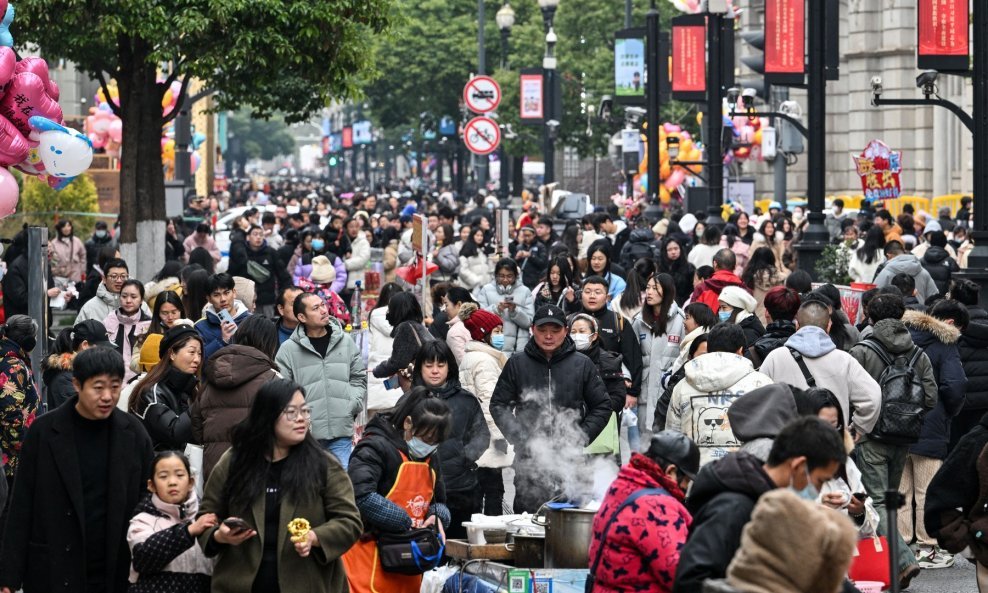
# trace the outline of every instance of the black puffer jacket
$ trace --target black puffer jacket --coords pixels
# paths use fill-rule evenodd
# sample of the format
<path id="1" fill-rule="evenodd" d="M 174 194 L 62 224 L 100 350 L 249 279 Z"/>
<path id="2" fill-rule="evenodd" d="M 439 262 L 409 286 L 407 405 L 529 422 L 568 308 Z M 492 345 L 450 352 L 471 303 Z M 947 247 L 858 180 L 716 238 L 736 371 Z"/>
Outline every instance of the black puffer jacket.
<path id="1" fill-rule="evenodd" d="M 256 306 L 271 305 L 276 303 L 278 291 L 292 284 L 292 279 L 286 268 L 286 264 L 274 249 L 266 245 L 256 251 L 243 243 L 235 244 L 231 242 L 229 268 L 228 272 L 232 275 L 247 278 L 255 281 Z M 251 260 L 269 271 L 268 277 L 262 282 L 250 275 L 248 264 Z"/>
<path id="2" fill-rule="evenodd" d="M 967 378 L 966 395 L 966 401 L 963 409 L 965 413 L 977 411 L 982 413 L 988 409 L 988 322 L 983 320 L 979 322 L 971 322 L 964 330 L 958 342 L 958 348 L 964 372 Z"/>
<path id="3" fill-rule="evenodd" d="M 62 354 L 53 354 L 48 357 L 43 364 L 42 378 L 47 390 L 47 411 L 51 411 L 78 394 L 72 382 L 73 374 L 73 364 L 75 353 L 66 353 Z"/>
<path id="4" fill-rule="evenodd" d="M 533 339 L 528 342 L 523 352 L 517 353 L 510 358 L 502 371 L 492 395 L 490 411 L 496 425 L 508 441 L 516 447 L 516 453 L 525 456 L 527 443 L 533 431 L 545 430 L 553 431 L 561 408 L 578 411 L 580 427 L 586 435 L 586 443 L 592 442 L 606 426 L 611 414 L 611 402 L 604 384 L 594 363 L 586 356 L 576 351 L 573 341 L 567 337 L 551 359 L 546 358 Z"/>
<path id="5" fill-rule="evenodd" d="M 452 424 L 450 434 L 439 446 L 438 450 L 446 492 L 464 492 L 473 490 L 477 485 L 476 462 L 490 445 L 490 432 L 481 406 L 476 396 L 463 389 L 459 381 L 451 378 L 445 385 L 432 391 L 438 397 L 446 402 L 452 413 Z"/>
<path id="6" fill-rule="evenodd" d="M 753 346 L 758 339 L 764 336 L 766 329 L 762 323 L 755 315 L 751 315 L 736 323 L 744 332 L 746 344 L 746 348 Z"/>
<path id="7" fill-rule="evenodd" d="M 949 289 L 952 274 L 959 271 L 959 267 L 956 261 L 950 257 L 948 253 L 944 248 L 936 246 L 932 246 L 928 248 L 921 261 L 921 265 L 931 276 L 938 290 L 940 295 L 945 295 Z"/>
<path id="8" fill-rule="evenodd" d="M 632 269 L 636 261 L 641 258 L 655 258 L 658 254 L 658 249 L 655 243 L 653 231 L 649 228 L 637 228 L 631 231 L 627 242 L 621 248 L 618 261 L 622 267 L 628 270 Z"/>
<path id="9" fill-rule="evenodd" d="M 764 333 L 746 352 L 746 356 L 751 360 L 757 370 L 770 352 L 784 345 L 786 341 L 790 337 L 796 332 L 796 327 L 794 321 L 784 320 L 778 320 L 769 324 Z"/>
<path id="10" fill-rule="evenodd" d="M 155 451 L 183 450 L 193 437 L 190 415 L 190 402 L 197 389 L 197 377 L 171 367 L 161 382 L 145 387 L 136 403 L 136 411 L 153 443 Z"/>
<path id="11" fill-rule="evenodd" d="M 760 496 L 776 487 L 762 467 L 763 463 L 750 454 L 740 452 L 730 454 L 703 467 L 694 483 L 686 504 L 693 518 L 689 537 L 681 552 L 673 593 L 701 593 L 704 579 L 724 578 L 729 564 L 740 545 L 742 532 Z"/>
<path id="12" fill-rule="evenodd" d="M 593 361 L 604 383 L 611 401 L 612 411 L 619 413 L 624 409 L 627 392 L 622 370 L 622 359 L 621 355 L 602 349 L 599 345 L 598 341 L 594 341 L 587 350 L 582 352 Z"/>

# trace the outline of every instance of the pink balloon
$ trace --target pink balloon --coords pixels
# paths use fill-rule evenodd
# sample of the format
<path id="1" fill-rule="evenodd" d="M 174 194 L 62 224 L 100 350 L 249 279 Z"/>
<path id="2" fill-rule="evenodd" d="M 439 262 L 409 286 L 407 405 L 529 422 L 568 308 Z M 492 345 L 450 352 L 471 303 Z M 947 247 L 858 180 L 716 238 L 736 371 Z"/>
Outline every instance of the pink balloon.
<path id="1" fill-rule="evenodd" d="M 0 46 L 0 86 L 4 85 L 8 82 L 15 71 L 16 63 L 16 54 L 11 48 L 4 46 Z"/>
<path id="2" fill-rule="evenodd" d="M 12 174 L 5 168 L 0 168 L 0 219 L 5 218 L 15 213 L 19 197 L 19 193 L 16 180 Z"/>
<path id="3" fill-rule="evenodd" d="M 87 135 L 92 144 L 94 149 L 99 149 L 103 148 L 106 144 L 106 135 L 102 134 L 95 133 L 91 133 Z"/>
<path id="4" fill-rule="evenodd" d="M 22 162 L 27 158 L 31 147 L 29 142 L 11 122 L 4 117 L 0 116 L 0 166 L 5 167 L 15 165 Z"/>
<path id="5" fill-rule="evenodd" d="M 669 176 L 664 183 L 664 185 L 667 189 L 671 190 L 677 187 L 682 184 L 686 177 L 685 171 L 681 169 L 676 169 Z"/>
<path id="6" fill-rule="evenodd" d="M 109 136 L 111 140 L 118 143 L 122 141 L 122 120 L 118 118 L 112 121 L 109 127 Z"/>
<path id="7" fill-rule="evenodd" d="M 28 57 L 17 62 L 14 71 L 15 74 L 27 72 L 33 73 L 43 81 L 46 93 L 56 101 L 58 100 L 59 91 L 57 85 L 50 79 L 48 63 L 42 58 L 38 57 Z M 61 123 L 60 119 L 55 123 Z"/>
<path id="8" fill-rule="evenodd" d="M 64 120 L 60 106 L 46 91 L 45 82 L 35 74 L 30 72 L 23 72 L 14 75 L 3 96 L 0 100 L 0 114 L 10 120 L 25 137 L 29 137 L 32 131 L 28 123 L 29 118 L 36 115 L 43 116 L 55 122 L 60 123 Z"/>

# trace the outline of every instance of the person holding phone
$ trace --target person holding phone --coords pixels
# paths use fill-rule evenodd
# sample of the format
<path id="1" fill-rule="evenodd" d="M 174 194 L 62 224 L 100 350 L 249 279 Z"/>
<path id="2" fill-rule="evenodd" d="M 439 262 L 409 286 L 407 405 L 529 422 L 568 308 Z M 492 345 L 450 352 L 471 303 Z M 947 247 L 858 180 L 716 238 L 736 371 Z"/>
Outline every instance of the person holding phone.
<path id="1" fill-rule="evenodd" d="M 223 455 L 207 482 L 198 517 L 214 514 L 224 519 L 197 537 L 206 557 L 216 557 L 212 588 L 213 593 L 263 592 L 268 593 L 333 593 L 346 590 L 346 578 L 341 557 L 361 537 L 362 525 L 351 484 L 342 466 L 323 449 L 310 432 L 311 408 L 307 405 L 305 391 L 300 385 L 285 379 L 275 378 L 264 384 L 257 393 L 246 419 L 232 430 L 232 448 Z M 301 541 L 291 541 L 287 525 L 295 519 L 305 519 L 311 527 Z"/>
<path id="2" fill-rule="evenodd" d="M 231 342 L 237 326 L 251 314 L 243 302 L 238 299 L 234 277 L 225 273 L 211 275 L 209 279 L 208 288 L 208 303 L 203 310 L 203 317 L 195 323 L 195 328 L 199 333 L 204 344 L 203 361 L 208 360 L 217 351 Z M 190 316 L 196 315 L 196 311 L 188 311 Z"/>
<path id="3" fill-rule="evenodd" d="M 532 292 L 519 279 L 519 270 L 515 261 L 509 258 L 502 258 L 495 266 L 495 280 L 478 289 L 477 300 L 481 308 L 501 316 L 503 324 L 504 343 L 503 350 L 507 355 L 523 351 L 528 341 L 534 312 L 534 298 Z"/>

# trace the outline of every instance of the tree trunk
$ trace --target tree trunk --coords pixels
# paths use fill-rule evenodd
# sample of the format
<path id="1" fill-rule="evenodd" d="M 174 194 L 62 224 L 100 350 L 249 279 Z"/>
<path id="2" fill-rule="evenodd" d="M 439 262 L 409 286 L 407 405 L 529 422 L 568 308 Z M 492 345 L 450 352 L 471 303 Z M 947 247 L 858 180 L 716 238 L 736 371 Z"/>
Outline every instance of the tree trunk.
<path id="1" fill-rule="evenodd" d="M 160 139 L 163 122 L 161 110 L 163 87 L 158 85 L 156 67 L 147 60 L 151 47 L 140 38 L 123 38 L 119 45 L 119 73 L 118 80 L 123 128 L 120 186 L 121 253 L 131 266 L 131 276 L 146 280 L 153 276 L 164 263 L 165 199 Z"/>

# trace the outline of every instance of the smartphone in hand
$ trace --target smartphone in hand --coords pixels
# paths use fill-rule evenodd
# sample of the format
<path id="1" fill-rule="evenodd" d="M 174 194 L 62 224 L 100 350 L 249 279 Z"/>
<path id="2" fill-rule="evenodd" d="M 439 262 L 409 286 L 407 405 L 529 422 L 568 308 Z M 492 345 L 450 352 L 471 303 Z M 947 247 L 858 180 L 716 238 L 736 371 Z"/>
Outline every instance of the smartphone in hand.
<path id="1" fill-rule="evenodd" d="M 223 524 L 227 526 L 232 532 L 236 533 L 245 531 L 250 529 L 249 525 L 244 519 L 233 517 L 229 517 L 223 521 Z"/>
<path id="2" fill-rule="evenodd" d="M 217 314 L 222 323 L 223 322 L 236 323 L 233 317 L 227 309 L 223 309 Z"/>

